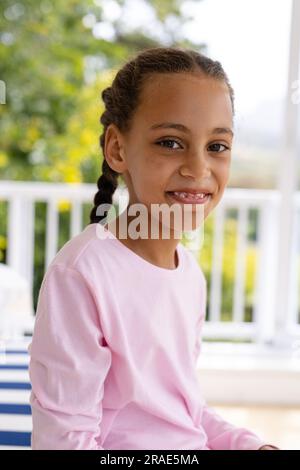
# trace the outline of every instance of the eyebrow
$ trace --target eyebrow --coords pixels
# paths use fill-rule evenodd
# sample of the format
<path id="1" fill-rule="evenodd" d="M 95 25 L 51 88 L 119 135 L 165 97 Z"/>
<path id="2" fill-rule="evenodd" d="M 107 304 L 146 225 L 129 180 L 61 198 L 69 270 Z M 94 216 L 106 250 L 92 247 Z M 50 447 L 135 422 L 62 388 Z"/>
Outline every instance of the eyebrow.
<path id="1" fill-rule="evenodd" d="M 155 124 L 150 127 L 150 130 L 172 128 L 188 133 L 191 131 L 185 126 L 183 124 L 170 122 L 162 122 L 164 123 Z M 217 127 L 211 130 L 212 135 L 213 134 L 225 134 L 223 133 L 229 134 L 233 137 L 234 136 L 234 132 L 230 128 L 226 127 Z"/>

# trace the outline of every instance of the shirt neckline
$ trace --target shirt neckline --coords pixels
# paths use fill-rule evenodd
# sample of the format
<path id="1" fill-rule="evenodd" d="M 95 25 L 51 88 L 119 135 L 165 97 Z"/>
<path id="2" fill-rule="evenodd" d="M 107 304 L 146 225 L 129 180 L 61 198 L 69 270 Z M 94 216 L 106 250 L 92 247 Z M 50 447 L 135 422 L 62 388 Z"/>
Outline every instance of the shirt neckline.
<path id="1" fill-rule="evenodd" d="M 105 232 L 109 232 L 110 236 L 107 240 L 111 240 L 115 242 L 115 244 L 134 260 L 138 262 L 142 267 L 151 269 L 154 271 L 171 275 L 175 275 L 183 270 L 183 260 L 184 262 L 182 247 L 179 242 L 176 247 L 176 251 L 177 255 L 178 263 L 177 267 L 173 269 L 164 268 L 156 265 L 150 262 L 143 258 L 121 242 L 112 232 L 107 229 L 99 222 L 92 222 L 87 227 L 91 226 L 95 226 L 95 230 L 97 225 L 101 227 Z"/>

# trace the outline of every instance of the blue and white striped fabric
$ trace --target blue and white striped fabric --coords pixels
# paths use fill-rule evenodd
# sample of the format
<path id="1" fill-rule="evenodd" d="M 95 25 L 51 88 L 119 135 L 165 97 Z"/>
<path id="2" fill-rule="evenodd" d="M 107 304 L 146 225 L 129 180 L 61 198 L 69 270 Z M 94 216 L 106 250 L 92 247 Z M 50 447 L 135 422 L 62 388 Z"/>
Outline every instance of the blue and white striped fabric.
<path id="1" fill-rule="evenodd" d="M 30 336 L 19 340 L 1 341 L 0 348 L 0 450 L 8 449 L 31 450 L 31 438 L 32 424 L 31 409 L 29 401 L 31 388 L 28 370 L 29 357 L 27 348 L 31 340 Z"/>

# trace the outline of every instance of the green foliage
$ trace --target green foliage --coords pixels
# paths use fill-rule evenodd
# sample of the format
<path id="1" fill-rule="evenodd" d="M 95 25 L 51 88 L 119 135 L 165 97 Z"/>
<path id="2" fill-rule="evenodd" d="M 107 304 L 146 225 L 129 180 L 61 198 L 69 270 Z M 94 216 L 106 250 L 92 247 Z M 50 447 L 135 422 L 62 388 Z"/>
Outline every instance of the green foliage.
<path id="1" fill-rule="evenodd" d="M 141 27 L 130 29 L 123 21 L 123 12 L 127 7 L 127 0 L 115 0 L 115 5 L 120 7 L 120 16 L 110 23 L 113 30 L 111 39 L 93 34 L 93 25 L 105 22 L 105 0 L 70 0 L 66 2 L 59 0 L 0 0 L 0 79 L 6 83 L 6 104 L 0 106 L 0 178 L 7 180 L 47 181 L 58 182 L 96 182 L 101 173 L 103 156 L 99 147 L 99 139 L 102 129 L 99 119 L 103 111 L 101 91 L 110 84 L 117 69 L 131 56 L 142 49 L 162 45 L 161 37 L 155 35 L 155 31 L 162 31 L 164 44 L 201 48 L 201 44 L 190 43 L 181 34 L 181 28 L 189 18 L 182 15 L 180 11 L 182 0 L 168 0 L 164 2 L 150 0 L 144 1 L 152 10 L 156 19 L 156 26 L 151 34 L 143 26 L 149 19 L 141 17 Z M 46 207 L 44 202 L 36 202 L 34 270 L 34 306 L 36 307 L 38 290 L 45 270 L 45 251 Z M 0 261 L 6 262 L 7 226 L 7 204 L 0 200 Z M 69 207 L 60 202 L 59 247 L 68 239 Z M 84 207 L 84 226 L 88 221 L 92 202 Z M 170 27 L 168 19 L 172 19 L 174 27 Z"/>
<path id="2" fill-rule="evenodd" d="M 70 0 L 66 2 L 59 0 L 21 0 L 17 2 L 2 0 L 0 4 L 0 79 L 5 82 L 7 91 L 6 104 L 0 106 L 0 131 L 1 135 L 0 168 L 2 179 L 56 181 L 95 181 L 100 174 L 102 157 L 98 144 L 98 137 L 101 131 L 99 117 L 103 110 L 99 94 L 110 82 L 117 68 L 133 54 L 144 48 L 161 45 L 160 40 L 145 30 L 142 17 L 140 28 L 131 30 L 122 21 L 122 12 L 126 7 L 127 1 L 115 1 L 121 12 L 119 18 L 111 22 L 113 32 L 112 39 L 104 39 L 94 35 L 92 26 L 105 21 L 105 0 Z M 181 28 L 187 19 L 180 12 L 181 0 L 169 0 L 161 2 L 147 0 L 147 4 L 152 8 L 156 18 L 157 30 L 163 30 L 166 43 L 200 48 L 202 45 L 192 44 L 180 35 Z M 176 18 L 177 26 L 174 31 L 168 25 L 168 17 Z"/>

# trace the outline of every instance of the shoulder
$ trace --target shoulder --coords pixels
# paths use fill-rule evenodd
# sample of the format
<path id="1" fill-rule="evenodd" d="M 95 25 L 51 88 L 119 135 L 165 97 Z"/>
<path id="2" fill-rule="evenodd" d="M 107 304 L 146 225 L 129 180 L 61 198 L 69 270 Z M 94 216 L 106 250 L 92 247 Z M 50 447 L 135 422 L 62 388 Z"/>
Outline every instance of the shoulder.
<path id="1" fill-rule="evenodd" d="M 99 235 L 99 224 L 88 224 L 81 232 L 70 239 L 61 247 L 52 260 L 48 268 L 48 271 L 57 266 L 68 268 L 71 271 L 76 271 L 83 275 L 87 274 L 100 269 L 105 263 L 105 257 L 109 256 L 110 246 L 109 239 L 101 238 L 101 232 Z"/>
<path id="2" fill-rule="evenodd" d="M 202 284 L 206 285 L 206 279 L 198 258 L 199 256 L 199 252 L 193 251 L 191 250 L 180 242 L 178 246 L 184 256 L 187 269 L 191 270 L 196 277 L 199 278 Z"/>

